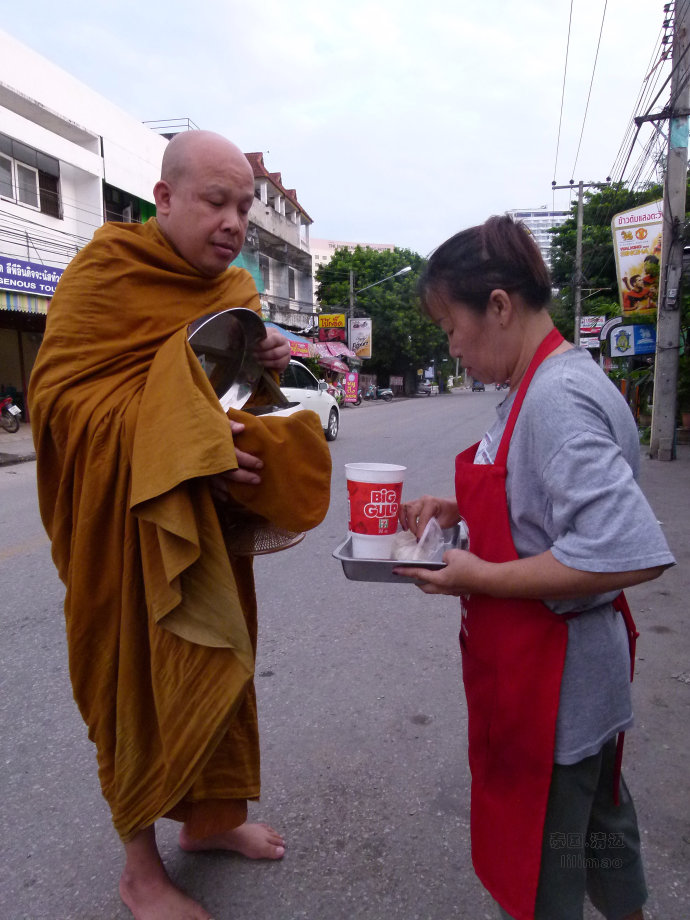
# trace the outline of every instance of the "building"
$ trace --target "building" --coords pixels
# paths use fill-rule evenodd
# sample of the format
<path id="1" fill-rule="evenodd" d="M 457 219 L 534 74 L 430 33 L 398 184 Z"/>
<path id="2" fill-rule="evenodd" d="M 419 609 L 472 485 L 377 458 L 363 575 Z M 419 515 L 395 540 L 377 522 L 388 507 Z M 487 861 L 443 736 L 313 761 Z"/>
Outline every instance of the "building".
<path id="1" fill-rule="evenodd" d="M 352 242 L 336 240 L 311 238 L 312 270 L 314 275 L 319 267 L 329 262 L 337 249 L 347 249 L 352 252 L 358 247 L 380 251 L 393 251 L 395 247 L 393 244 L 381 244 L 361 242 Z"/>
<path id="2" fill-rule="evenodd" d="M 250 212 L 247 238 L 241 257 L 235 264 L 242 264 L 254 275 L 261 298 L 264 319 L 301 331 L 309 330 L 314 325 L 314 303 L 309 231 L 312 220 L 298 201 L 296 190 L 284 187 L 280 172 L 269 172 L 264 163 L 263 154 L 259 152 L 245 153 L 254 171 L 255 199 Z"/>
<path id="3" fill-rule="evenodd" d="M 547 266 L 551 269 L 551 251 L 552 235 L 550 231 L 566 221 L 571 215 L 570 211 L 548 211 L 544 205 L 542 208 L 527 210 L 510 210 L 505 213 L 514 219 L 523 221 L 533 236 L 538 245 Z"/>
<path id="4" fill-rule="evenodd" d="M 155 213 L 151 188 L 159 176 L 161 157 L 167 141 L 66 73 L 4 32 L 0 32 L 0 392 L 10 393 L 24 410 L 27 383 L 42 336 L 50 298 L 66 265 L 105 220 L 145 220 Z"/>

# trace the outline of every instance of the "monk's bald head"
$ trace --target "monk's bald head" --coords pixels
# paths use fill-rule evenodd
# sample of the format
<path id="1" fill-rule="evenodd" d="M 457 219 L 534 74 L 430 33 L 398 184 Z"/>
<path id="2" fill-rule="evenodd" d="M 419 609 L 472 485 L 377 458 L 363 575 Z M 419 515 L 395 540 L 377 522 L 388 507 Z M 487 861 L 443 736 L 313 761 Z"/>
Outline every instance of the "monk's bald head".
<path id="1" fill-rule="evenodd" d="M 158 223 L 163 234 L 178 253 L 204 276 L 213 277 L 223 272 L 240 252 L 247 230 L 249 213 L 254 197 L 253 170 L 241 150 L 226 138 L 212 132 L 191 130 L 177 135 L 167 144 L 162 163 L 161 178 L 154 188 Z"/>
<path id="2" fill-rule="evenodd" d="M 248 175 L 252 175 L 251 166 L 242 152 L 234 143 L 212 131 L 195 131 L 180 132 L 170 140 L 163 155 L 161 170 L 161 180 L 170 183 L 179 181 L 202 160 L 214 159 L 233 159 L 241 169 L 245 169 Z"/>

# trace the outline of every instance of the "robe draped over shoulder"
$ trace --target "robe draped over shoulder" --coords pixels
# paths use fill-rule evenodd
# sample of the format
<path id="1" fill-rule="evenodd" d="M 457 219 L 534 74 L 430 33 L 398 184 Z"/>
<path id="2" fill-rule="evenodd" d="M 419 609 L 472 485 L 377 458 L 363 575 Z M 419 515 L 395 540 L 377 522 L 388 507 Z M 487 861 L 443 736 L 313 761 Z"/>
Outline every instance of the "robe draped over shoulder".
<path id="1" fill-rule="evenodd" d="M 234 306 L 260 310 L 257 291 L 249 272 L 232 267 L 216 278 L 205 278 L 174 252 L 154 219 L 144 224 L 105 224 L 68 266 L 51 301 L 44 339 L 30 380 L 30 407 L 37 458 L 39 505 L 59 574 L 66 587 L 65 610 L 70 672 L 75 698 L 97 749 L 100 781 L 118 832 L 125 841 L 185 800 L 259 797 L 259 758 L 253 678 L 256 637 L 256 606 L 251 559 L 228 555 L 206 477 L 238 467 L 229 422 L 187 340 L 187 325 L 202 315 Z M 260 486 L 231 485 L 232 504 L 259 514 L 280 527 L 300 531 L 317 526 L 328 510 L 331 457 L 316 414 L 300 411 L 288 418 L 235 414 L 246 426 L 240 446 L 264 461 Z"/>

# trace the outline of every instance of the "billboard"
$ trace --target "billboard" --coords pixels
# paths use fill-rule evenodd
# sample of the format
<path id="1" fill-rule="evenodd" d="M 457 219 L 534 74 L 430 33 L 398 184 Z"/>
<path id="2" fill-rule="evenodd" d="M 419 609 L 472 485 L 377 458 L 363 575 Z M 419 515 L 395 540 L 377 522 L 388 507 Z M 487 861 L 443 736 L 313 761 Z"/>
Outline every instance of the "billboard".
<path id="1" fill-rule="evenodd" d="M 338 341 L 342 342 L 346 342 L 345 317 L 345 313 L 336 313 L 334 314 L 320 314 L 318 321 L 319 328 L 318 337 L 320 342 Z"/>
<path id="2" fill-rule="evenodd" d="M 349 349 L 353 351 L 358 358 L 372 358 L 372 322 L 371 318 L 357 317 L 359 318 L 349 319 L 348 326 Z"/>
<path id="3" fill-rule="evenodd" d="M 662 244 L 663 200 L 657 200 L 615 215 L 611 223 L 616 261 L 620 300 L 623 316 L 649 313 L 657 309 Z"/>

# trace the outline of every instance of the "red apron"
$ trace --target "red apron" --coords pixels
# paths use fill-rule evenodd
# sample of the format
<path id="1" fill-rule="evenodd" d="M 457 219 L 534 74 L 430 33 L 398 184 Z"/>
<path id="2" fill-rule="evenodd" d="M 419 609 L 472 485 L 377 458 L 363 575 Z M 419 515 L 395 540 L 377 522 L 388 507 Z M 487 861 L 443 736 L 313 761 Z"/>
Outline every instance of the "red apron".
<path id="1" fill-rule="evenodd" d="M 475 595 L 465 599 L 460 636 L 464 682 L 468 705 L 469 759 L 472 777 L 471 802 L 472 861 L 478 877 L 490 893 L 515 920 L 531 920 L 534 915 L 540 867 L 543 832 L 554 757 L 556 724 L 568 633 L 567 618 L 554 613 L 539 600 L 506 599 Z M 511 535 L 506 493 L 506 462 L 511 437 L 526 391 L 538 366 L 564 339 L 554 328 L 539 346 L 517 392 L 493 465 L 474 464 L 477 444 L 456 457 L 456 494 L 459 511 L 469 527 L 471 552 L 486 560 L 497 563 L 519 559 Z"/>

